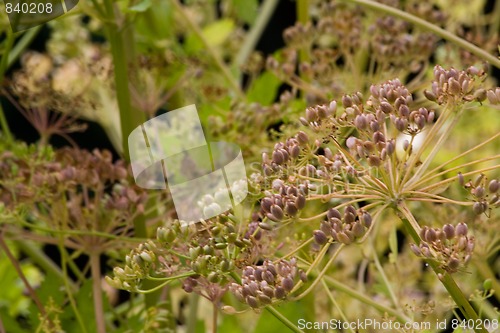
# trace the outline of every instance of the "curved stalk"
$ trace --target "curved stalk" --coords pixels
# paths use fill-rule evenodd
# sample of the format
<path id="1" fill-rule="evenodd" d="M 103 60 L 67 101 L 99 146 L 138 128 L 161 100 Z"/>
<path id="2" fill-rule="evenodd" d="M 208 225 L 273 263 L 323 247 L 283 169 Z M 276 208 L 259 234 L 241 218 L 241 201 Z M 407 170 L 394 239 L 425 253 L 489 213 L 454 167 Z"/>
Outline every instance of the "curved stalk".
<path id="1" fill-rule="evenodd" d="M 416 16 L 393 7 L 388 6 L 381 3 L 370 0 L 343 0 L 341 1 L 357 4 L 367 8 L 391 15 L 416 25 L 421 28 L 432 32 L 438 36 L 470 52 L 479 58 L 490 63 L 495 67 L 500 68 L 500 60 L 482 49 L 450 32 L 439 27 Z"/>

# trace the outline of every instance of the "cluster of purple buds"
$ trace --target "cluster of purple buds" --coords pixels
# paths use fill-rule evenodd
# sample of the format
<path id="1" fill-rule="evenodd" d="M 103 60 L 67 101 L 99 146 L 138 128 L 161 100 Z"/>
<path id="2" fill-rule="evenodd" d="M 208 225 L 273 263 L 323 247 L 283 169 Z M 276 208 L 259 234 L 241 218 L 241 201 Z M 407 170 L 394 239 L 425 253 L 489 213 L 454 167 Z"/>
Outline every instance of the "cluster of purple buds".
<path id="1" fill-rule="evenodd" d="M 307 184 L 300 184 L 297 186 L 285 184 L 281 179 L 275 179 L 272 184 L 273 193 L 267 192 L 268 195 L 262 199 L 260 203 L 261 207 L 261 213 L 262 217 L 266 217 L 272 221 L 278 222 L 282 220 L 286 217 L 294 217 L 300 210 L 304 208 L 306 202 L 306 198 L 309 189 Z M 268 224 L 263 222 L 258 225 L 264 229 L 268 230 L 272 227 Z"/>
<path id="2" fill-rule="evenodd" d="M 286 299 L 288 295 L 294 288 L 297 284 L 299 280 L 303 282 L 307 282 L 307 277 L 304 271 L 298 269 L 296 258 L 288 260 L 281 260 L 276 264 L 269 260 L 264 261 L 262 265 L 258 266 L 246 266 L 243 271 L 241 285 L 233 282 L 228 288 L 240 302 L 245 303 L 254 309 L 265 306 L 277 301 Z"/>
<path id="3" fill-rule="evenodd" d="M 487 94 L 491 96 L 491 92 L 487 93 L 485 89 L 476 89 L 475 84 L 478 78 L 480 78 L 485 75 L 484 71 L 472 66 L 464 71 L 458 71 L 453 68 L 446 70 L 437 64 L 434 69 L 434 80 L 432 83 L 432 89 L 423 91 L 426 98 L 439 104 L 443 104 L 447 101 L 457 101 L 468 102 L 476 100 L 481 101 L 486 100 Z"/>
<path id="4" fill-rule="evenodd" d="M 411 249 L 416 255 L 424 258 L 433 260 L 440 264 L 441 268 L 450 273 L 454 273 L 469 262 L 475 245 L 475 237 L 468 235 L 468 226 L 464 223 L 460 223 L 455 226 L 447 224 L 440 228 L 430 228 L 426 226 L 420 230 L 420 237 L 422 241 L 419 246 L 411 243 Z"/>
<path id="5" fill-rule="evenodd" d="M 344 209 L 344 214 L 341 214 L 339 210 L 332 208 L 328 210 L 326 220 L 321 222 L 320 229 L 313 232 L 314 239 L 317 244 L 321 245 L 325 244 L 331 240 L 348 245 L 365 235 L 372 222 L 372 218 L 370 214 L 362 209 L 356 210 L 351 204 Z"/>
<path id="6" fill-rule="evenodd" d="M 500 182 L 498 179 L 494 179 L 488 182 L 486 176 L 483 174 L 478 175 L 475 180 L 470 180 L 465 184 L 464 176 L 459 172 L 458 177 L 459 184 L 469 191 L 474 198 L 473 210 L 475 214 L 479 215 L 486 212 L 489 208 L 493 207 L 496 208 L 500 206 L 500 198 L 498 193 L 500 188 Z"/>

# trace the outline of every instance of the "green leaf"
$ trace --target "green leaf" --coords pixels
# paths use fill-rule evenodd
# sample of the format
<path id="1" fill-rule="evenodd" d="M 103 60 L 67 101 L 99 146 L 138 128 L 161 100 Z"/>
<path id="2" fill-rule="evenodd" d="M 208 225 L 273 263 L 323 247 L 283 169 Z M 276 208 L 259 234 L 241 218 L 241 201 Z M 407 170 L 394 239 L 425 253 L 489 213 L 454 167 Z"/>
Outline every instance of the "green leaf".
<path id="1" fill-rule="evenodd" d="M 203 34 L 209 45 L 214 46 L 218 46 L 225 42 L 234 29 L 235 24 L 233 20 L 229 19 L 223 19 L 206 26 L 203 30 Z"/>
<path id="2" fill-rule="evenodd" d="M 233 6 L 237 17 L 242 21 L 249 24 L 253 24 L 258 14 L 258 0 L 233 0 Z"/>
<path id="3" fill-rule="evenodd" d="M 143 0 L 143 1 L 127 9 L 126 12 L 144 12 L 149 9 L 152 5 L 152 0 Z"/>
<path id="4" fill-rule="evenodd" d="M 229 19 L 223 19 L 210 24 L 203 28 L 202 33 L 203 37 L 206 41 L 211 47 L 215 47 L 219 46 L 225 42 L 230 35 L 234 29 L 235 24 L 233 20 Z M 204 46 L 202 42 L 198 37 L 191 33 L 186 40 L 186 50 L 192 52 L 196 52 L 202 50 Z"/>
<path id="5" fill-rule="evenodd" d="M 389 245 L 391 252 L 389 256 L 389 260 L 392 264 L 396 263 L 396 261 L 398 253 L 398 248 L 397 233 L 397 229 L 395 225 L 393 225 L 389 237 Z"/>
<path id="6" fill-rule="evenodd" d="M 278 89 L 281 84 L 281 82 L 276 76 L 271 73 L 266 71 L 257 78 L 253 82 L 248 90 L 247 95 L 249 100 L 253 102 L 257 102 L 263 105 L 269 105 L 274 102 Z"/>

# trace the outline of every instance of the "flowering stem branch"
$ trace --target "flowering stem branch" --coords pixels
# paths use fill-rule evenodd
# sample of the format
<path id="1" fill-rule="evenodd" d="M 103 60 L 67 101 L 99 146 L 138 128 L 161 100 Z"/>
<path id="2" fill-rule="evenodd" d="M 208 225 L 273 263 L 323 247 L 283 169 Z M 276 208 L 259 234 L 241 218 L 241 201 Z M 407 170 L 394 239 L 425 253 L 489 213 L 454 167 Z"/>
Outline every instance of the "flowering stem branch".
<path id="1" fill-rule="evenodd" d="M 247 60 L 249 56 L 254 49 L 258 41 L 269 21 L 279 1 L 277 0 L 265 0 L 261 6 L 259 10 L 259 14 L 256 19 L 242 45 L 235 59 L 235 64 L 238 68 L 244 64 Z"/>
<path id="2" fill-rule="evenodd" d="M 477 56 L 481 59 L 490 63 L 495 67 L 500 68 L 500 60 L 482 49 L 450 32 L 439 27 L 416 16 L 393 7 L 388 6 L 371 0 L 341 0 L 344 1 L 360 5 L 364 7 L 397 17 L 413 24 L 419 27 L 432 32 L 438 36 L 453 43 Z"/>
<path id="3" fill-rule="evenodd" d="M 438 276 L 439 279 L 453 299 L 455 303 L 467 320 L 480 320 L 478 315 L 455 281 L 451 275 L 439 267 L 438 263 L 432 260 L 425 260 Z M 398 210 L 402 215 L 400 218 L 403 224 L 417 245 L 421 244 L 421 239 L 419 235 L 419 229 L 415 229 L 415 225 L 419 225 L 404 202 L 398 206 Z M 476 331 L 485 333 L 488 331 L 482 328 L 477 328 Z"/>
<path id="4" fill-rule="evenodd" d="M 268 306 L 264 308 L 279 320 L 292 331 L 298 333 L 305 333 L 297 327 L 289 320 L 273 307 L 272 306 Z"/>

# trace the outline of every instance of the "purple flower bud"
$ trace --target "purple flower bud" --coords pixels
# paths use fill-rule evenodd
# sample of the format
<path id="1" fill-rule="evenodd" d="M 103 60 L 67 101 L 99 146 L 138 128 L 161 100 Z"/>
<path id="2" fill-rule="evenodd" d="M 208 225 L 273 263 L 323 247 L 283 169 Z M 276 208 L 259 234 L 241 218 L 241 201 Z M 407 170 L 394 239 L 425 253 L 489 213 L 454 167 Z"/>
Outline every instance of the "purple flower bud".
<path id="1" fill-rule="evenodd" d="M 368 123 L 365 116 L 362 114 L 361 114 L 357 116 L 356 117 L 354 121 L 355 126 L 359 129 L 366 129 L 368 125 Z"/>
<path id="2" fill-rule="evenodd" d="M 380 109 L 386 114 L 388 114 L 392 112 L 393 110 L 393 108 L 391 104 L 385 101 L 384 101 L 380 103 Z"/>
<path id="3" fill-rule="evenodd" d="M 455 229 L 452 224 L 447 224 L 443 226 L 443 231 L 447 239 L 450 239 L 454 238 L 455 234 Z"/>
<path id="4" fill-rule="evenodd" d="M 299 211 L 300 210 L 303 209 L 306 203 L 306 199 L 304 195 L 300 194 L 299 194 L 295 200 L 295 205 Z"/>
<path id="5" fill-rule="evenodd" d="M 270 209 L 270 213 L 277 219 L 279 220 L 279 221 L 283 219 L 284 216 L 283 211 L 278 205 L 274 204 L 275 205 L 272 205 Z"/>
<path id="6" fill-rule="evenodd" d="M 494 180 L 491 180 L 488 186 L 488 189 L 490 193 L 495 193 L 499 190 L 500 186 L 500 182 L 496 179 L 492 179 Z"/>
<path id="7" fill-rule="evenodd" d="M 290 291 L 294 288 L 294 281 L 289 277 L 285 277 L 282 281 L 282 283 L 281 284 L 284 290 L 289 292 Z"/>
<path id="8" fill-rule="evenodd" d="M 351 107 L 353 104 L 352 98 L 348 95 L 344 95 L 342 98 L 342 105 L 345 107 L 343 108 Z"/>
<path id="9" fill-rule="evenodd" d="M 308 136 L 305 132 L 301 131 L 299 131 L 296 137 L 300 144 L 307 144 L 309 140 Z"/>
<path id="10" fill-rule="evenodd" d="M 328 240 L 327 236 L 326 235 L 323 231 L 319 230 L 314 230 L 313 233 L 315 242 L 320 245 L 325 245 Z"/>
<path id="11" fill-rule="evenodd" d="M 275 298 L 279 299 L 283 299 L 286 298 L 286 292 L 284 288 L 279 286 L 278 285 L 275 289 L 274 294 Z"/>
<path id="12" fill-rule="evenodd" d="M 466 224 L 462 222 L 456 226 L 455 231 L 457 236 L 466 236 L 468 231 L 468 228 Z"/>
<path id="13" fill-rule="evenodd" d="M 246 299 L 246 303 L 253 308 L 258 308 L 259 306 L 259 302 L 255 297 L 251 296 L 247 296 Z"/>

